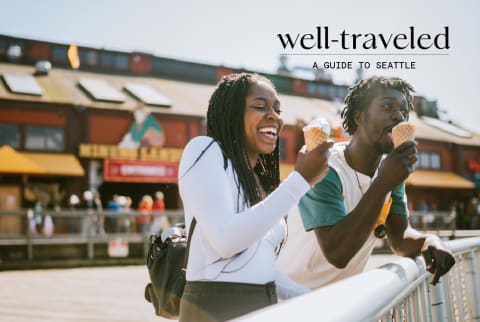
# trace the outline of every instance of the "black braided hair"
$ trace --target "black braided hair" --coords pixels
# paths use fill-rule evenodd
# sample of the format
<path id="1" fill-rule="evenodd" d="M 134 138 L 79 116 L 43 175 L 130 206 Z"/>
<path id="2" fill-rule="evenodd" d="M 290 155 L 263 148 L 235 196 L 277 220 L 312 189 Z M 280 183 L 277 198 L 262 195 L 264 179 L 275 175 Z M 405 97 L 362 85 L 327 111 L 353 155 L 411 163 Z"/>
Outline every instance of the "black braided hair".
<path id="1" fill-rule="evenodd" d="M 414 109 L 413 102 L 413 97 L 410 92 L 414 92 L 413 87 L 408 82 L 396 77 L 373 76 L 363 80 L 361 80 L 349 88 L 349 92 L 344 101 L 346 105 L 341 114 L 344 129 L 351 135 L 355 133 L 357 126 L 354 119 L 356 112 L 361 110 L 369 105 L 375 96 L 377 89 L 388 89 L 390 88 L 398 90 L 404 94 L 408 103 L 408 108 L 410 112 Z"/>
<path id="2" fill-rule="evenodd" d="M 233 167 L 237 173 L 239 182 L 244 194 L 244 202 L 252 206 L 262 200 L 262 195 L 254 176 L 254 172 L 258 175 L 262 187 L 266 193 L 270 193 L 278 186 L 280 181 L 279 168 L 279 139 L 273 152 L 269 154 L 260 154 L 256 165 L 253 170 L 248 161 L 246 150 L 246 141 L 244 129 L 244 118 L 246 99 L 250 86 L 258 81 L 263 81 L 275 88 L 271 81 L 261 75 L 249 73 L 239 73 L 224 76 L 217 86 L 210 99 L 207 114 L 207 135 L 213 138 L 220 146 L 225 156 L 231 160 Z"/>

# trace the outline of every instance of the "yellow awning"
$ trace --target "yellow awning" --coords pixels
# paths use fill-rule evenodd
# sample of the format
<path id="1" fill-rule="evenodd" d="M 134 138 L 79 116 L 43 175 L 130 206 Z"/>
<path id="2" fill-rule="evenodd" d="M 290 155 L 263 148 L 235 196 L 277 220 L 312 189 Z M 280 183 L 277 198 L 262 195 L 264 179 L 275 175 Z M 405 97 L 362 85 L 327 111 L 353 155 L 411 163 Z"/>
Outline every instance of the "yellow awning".
<path id="1" fill-rule="evenodd" d="M 46 175 L 73 176 L 83 176 L 85 173 L 77 158 L 71 154 L 30 153 L 25 152 L 21 154 L 44 169 Z"/>
<path id="2" fill-rule="evenodd" d="M 440 171 L 416 170 L 407 178 L 406 183 L 407 186 L 420 187 L 440 188 L 461 189 L 474 189 L 476 184 L 452 172 Z"/>
<path id="3" fill-rule="evenodd" d="M 6 145 L 0 148 L 0 173 L 5 174 L 45 174 L 46 170 L 30 159 L 26 157 L 21 153 Z"/>

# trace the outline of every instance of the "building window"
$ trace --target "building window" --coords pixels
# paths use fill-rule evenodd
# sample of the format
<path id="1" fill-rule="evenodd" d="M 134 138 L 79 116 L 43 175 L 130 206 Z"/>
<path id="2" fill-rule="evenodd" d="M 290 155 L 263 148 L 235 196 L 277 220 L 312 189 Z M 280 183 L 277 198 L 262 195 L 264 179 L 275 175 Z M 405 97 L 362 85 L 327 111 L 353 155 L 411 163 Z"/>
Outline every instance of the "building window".
<path id="1" fill-rule="evenodd" d="M 440 169 L 441 167 L 440 155 L 437 153 L 432 153 L 431 156 L 431 165 L 432 169 Z"/>
<path id="2" fill-rule="evenodd" d="M 84 66 L 96 66 L 98 63 L 98 53 L 93 50 L 79 48 L 79 54 L 80 64 Z"/>
<path id="3" fill-rule="evenodd" d="M 307 93 L 310 95 L 315 95 L 317 91 L 317 89 L 315 84 L 311 82 L 308 82 L 307 85 Z"/>
<path id="4" fill-rule="evenodd" d="M 335 96 L 335 92 L 336 90 L 334 86 L 330 85 L 327 88 L 328 93 L 328 97 L 333 98 Z"/>
<path id="5" fill-rule="evenodd" d="M 127 55 L 121 54 L 123 55 L 116 55 L 114 61 L 114 65 L 116 69 L 127 70 L 129 66 L 129 58 Z"/>
<path id="6" fill-rule="evenodd" d="M 344 88 L 338 86 L 336 87 L 335 88 L 335 97 L 345 98 L 344 97 L 346 96 Z"/>
<path id="7" fill-rule="evenodd" d="M 318 89 L 318 95 L 322 97 L 328 96 L 329 86 L 324 84 L 319 84 L 318 87 L 319 91 Z"/>
<path id="8" fill-rule="evenodd" d="M 19 148 L 20 146 L 20 142 L 19 127 L 16 125 L 4 124 L 0 124 L 0 146 L 7 145 L 9 145 L 14 148 Z"/>
<path id="9" fill-rule="evenodd" d="M 429 154 L 424 152 L 420 152 L 419 154 L 418 167 L 421 168 L 430 168 L 430 159 Z"/>
<path id="10" fill-rule="evenodd" d="M 441 158 L 439 153 L 435 152 L 419 152 L 419 156 L 418 165 L 419 168 L 428 169 L 434 169 L 436 170 L 441 169 Z"/>
<path id="11" fill-rule="evenodd" d="M 64 151 L 64 132 L 63 128 L 56 128 L 36 126 L 27 126 L 25 129 L 25 149 L 32 150 Z"/>
<path id="12" fill-rule="evenodd" d="M 6 54 L 7 48 L 7 41 L 3 39 L 0 39 L 0 56 L 4 56 Z"/>
<path id="13" fill-rule="evenodd" d="M 67 47 L 54 46 L 52 49 L 52 61 L 57 62 L 67 62 Z"/>
<path id="14" fill-rule="evenodd" d="M 98 64 L 98 55 L 95 51 L 91 50 L 86 53 L 85 61 L 87 65 L 89 65 L 94 66 Z"/>
<path id="15" fill-rule="evenodd" d="M 100 64 L 104 67 L 111 67 L 113 64 L 113 54 L 108 52 L 102 52 L 100 56 Z"/>

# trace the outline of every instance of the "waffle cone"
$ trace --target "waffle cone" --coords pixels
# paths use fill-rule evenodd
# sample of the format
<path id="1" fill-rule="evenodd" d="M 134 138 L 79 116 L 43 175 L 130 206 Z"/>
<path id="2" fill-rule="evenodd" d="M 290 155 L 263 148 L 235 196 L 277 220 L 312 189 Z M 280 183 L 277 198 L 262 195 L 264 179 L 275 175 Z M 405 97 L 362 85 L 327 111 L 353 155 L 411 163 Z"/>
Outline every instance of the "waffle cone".
<path id="1" fill-rule="evenodd" d="M 413 141 L 415 138 L 415 132 L 416 128 L 415 125 L 407 123 L 401 123 L 397 125 L 392 129 L 392 137 L 394 145 L 395 148 L 404 142 L 409 141 Z"/>
<path id="2" fill-rule="evenodd" d="M 329 138 L 329 134 L 328 134 L 324 132 L 319 128 L 313 127 L 306 131 L 304 131 L 304 135 L 306 147 L 306 151 L 310 151 L 320 144 L 324 142 Z"/>

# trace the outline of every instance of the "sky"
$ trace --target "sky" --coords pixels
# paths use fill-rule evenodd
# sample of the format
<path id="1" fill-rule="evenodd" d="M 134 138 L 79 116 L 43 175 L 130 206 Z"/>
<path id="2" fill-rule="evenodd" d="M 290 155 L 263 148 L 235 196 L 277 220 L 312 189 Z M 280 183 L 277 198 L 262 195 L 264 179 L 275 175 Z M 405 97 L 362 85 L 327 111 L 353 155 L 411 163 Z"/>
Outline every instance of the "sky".
<path id="1" fill-rule="evenodd" d="M 0 33 L 8 35 L 28 38 L 124 51 L 141 51 L 158 56 L 269 73 L 274 73 L 278 67 L 280 54 L 288 54 L 287 67 L 305 70 L 309 73 L 315 61 L 320 67 L 327 62 L 350 61 L 354 69 L 348 70 L 331 69 L 326 71 L 335 83 L 351 85 L 356 77 L 355 69 L 361 61 L 371 62 L 371 69 L 363 70 L 364 76 L 379 75 L 398 76 L 410 82 L 418 94 L 437 101 L 439 108 L 445 112 L 442 116 L 478 133 L 478 124 L 480 120 L 480 107 L 478 103 L 478 78 L 480 74 L 480 0 L 426 0 L 422 1 L 408 0 L 397 1 L 357 0 L 314 1 L 308 0 L 283 1 L 279 0 L 250 0 L 234 1 L 206 0 L 202 1 L 122 0 L 71 1 L 65 0 L 0 0 Z M 445 25 L 449 28 L 449 50 L 394 50 L 347 51 L 338 47 L 325 50 L 283 49 L 277 34 L 316 34 L 316 26 L 328 26 L 332 39 L 344 30 L 348 33 L 368 33 L 389 35 L 409 32 L 409 27 L 413 25 L 417 34 L 426 33 L 434 35 L 444 32 Z M 377 61 L 415 63 L 415 69 L 384 70 L 374 68 Z M 409 54 L 420 53 L 441 53 L 445 55 L 418 56 Z M 402 56 L 392 56 L 391 53 L 408 53 Z"/>

